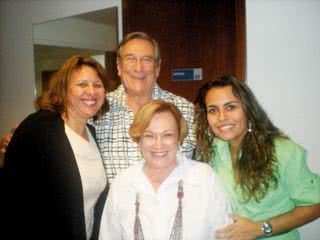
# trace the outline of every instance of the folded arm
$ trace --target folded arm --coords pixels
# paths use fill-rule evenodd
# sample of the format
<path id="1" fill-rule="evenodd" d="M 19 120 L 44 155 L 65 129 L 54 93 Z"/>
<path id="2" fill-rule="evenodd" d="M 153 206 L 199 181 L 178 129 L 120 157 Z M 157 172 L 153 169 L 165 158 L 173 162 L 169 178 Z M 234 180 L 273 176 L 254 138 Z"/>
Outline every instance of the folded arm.
<path id="1" fill-rule="evenodd" d="M 281 233 L 286 232 L 299 227 L 320 217 L 320 203 L 310 206 L 298 207 L 289 212 L 266 220 L 268 220 L 272 227 L 273 235 Z M 235 239 L 240 240 L 248 240 L 255 239 L 263 234 L 261 229 L 262 227 L 263 221 L 255 222 L 249 219 L 241 217 L 236 215 L 232 215 L 234 222 L 226 227 L 216 231 L 216 239 L 226 239 L 231 240 Z"/>

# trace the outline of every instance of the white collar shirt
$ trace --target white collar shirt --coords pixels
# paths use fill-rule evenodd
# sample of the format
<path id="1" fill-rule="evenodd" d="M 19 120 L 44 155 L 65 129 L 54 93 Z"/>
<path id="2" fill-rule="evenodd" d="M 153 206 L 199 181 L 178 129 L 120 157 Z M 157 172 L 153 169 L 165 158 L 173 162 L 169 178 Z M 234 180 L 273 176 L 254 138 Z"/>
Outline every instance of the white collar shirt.
<path id="1" fill-rule="evenodd" d="M 178 165 L 162 184 L 161 184 L 156 193 L 143 171 L 143 162 L 124 170 L 114 181 L 111 187 L 106 205 L 102 216 L 99 240 L 125 240 L 134 239 L 135 206 L 136 196 L 139 193 L 140 205 L 139 215 L 145 240 L 169 240 L 170 235 L 174 221 L 178 206 L 177 192 L 179 179 L 183 181 L 184 195 L 182 203 L 183 240 L 215 240 L 214 233 L 216 229 L 230 222 L 228 215 L 230 208 L 224 189 L 212 170 L 209 165 L 191 160 L 185 157 L 181 154 L 178 154 Z"/>

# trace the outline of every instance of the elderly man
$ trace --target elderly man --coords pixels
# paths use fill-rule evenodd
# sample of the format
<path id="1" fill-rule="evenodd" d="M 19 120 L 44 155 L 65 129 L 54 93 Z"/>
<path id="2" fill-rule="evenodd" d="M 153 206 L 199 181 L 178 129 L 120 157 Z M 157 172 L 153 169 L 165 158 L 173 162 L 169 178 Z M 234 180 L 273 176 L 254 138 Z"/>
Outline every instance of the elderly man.
<path id="1" fill-rule="evenodd" d="M 185 139 L 181 150 L 191 157 L 195 145 L 194 124 L 194 107 L 192 103 L 181 97 L 173 94 L 160 88 L 156 82 L 159 75 L 161 62 L 160 51 L 158 43 L 146 33 L 140 32 L 132 32 L 125 36 L 118 47 L 117 58 L 117 66 L 118 74 L 121 80 L 121 85 L 114 91 L 107 94 L 107 99 L 110 106 L 110 111 L 104 114 L 100 120 L 90 122 L 96 127 L 96 133 L 104 164 L 109 182 L 122 170 L 127 168 L 131 165 L 141 161 L 141 154 L 137 144 L 131 140 L 128 130 L 134 118 L 134 114 L 144 105 L 153 99 L 162 99 L 176 105 L 188 123 L 188 135 Z M 2 140 L 1 152 L 3 155 L 13 133 L 8 133 Z"/>
<path id="2" fill-rule="evenodd" d="M 97 133 L 98 141 L 109 181 L 111 181 L 120 171 L 141 160 L 141 154 L 136 143 L 131 140 L 128 130 L 134 118 L 134 115 L 140 108 L 151 100 L 160 98 L 166 101 L 174 103 L 182 113 L 188 124 L 189 133 L 182 146 L 181 150 L 190 156 L 195 146 L 195 138 L 193 129 L 194 111 L 193 104 L 185 99 L 162 89 L 156 83 L 160 70 L 161 60 L 159 46 L 156 41 L 145 33 L 139 32 L 135 32 L 127 34 L 119 45 L 117 55 L 117 66 L 118 74 L 121 80 L 121 85 L 114 91 L 107 94 L 107 98 L 110 106 L 110 111 L 104 114 L 101 119 L 94 123 Z"/>

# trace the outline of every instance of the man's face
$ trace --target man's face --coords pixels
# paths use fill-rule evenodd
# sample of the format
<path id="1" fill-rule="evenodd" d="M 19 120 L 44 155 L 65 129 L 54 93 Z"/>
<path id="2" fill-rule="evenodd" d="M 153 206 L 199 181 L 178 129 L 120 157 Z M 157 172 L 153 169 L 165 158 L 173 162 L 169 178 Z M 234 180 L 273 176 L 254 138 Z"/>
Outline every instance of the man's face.
<path id="1" fill-rule="evenodd" d="M 150 96 L 159 75 L 160 67 L 160 63 L 156 62 L 155 58 L 155 54 L 153 46 L 149 41 L 140 39 L 133 39 L 125 44 L 122 48 L 120 52 L 120 57 L 117 62 L 118 74 L 125 89 L 128 94 L 136 96 Z"/>

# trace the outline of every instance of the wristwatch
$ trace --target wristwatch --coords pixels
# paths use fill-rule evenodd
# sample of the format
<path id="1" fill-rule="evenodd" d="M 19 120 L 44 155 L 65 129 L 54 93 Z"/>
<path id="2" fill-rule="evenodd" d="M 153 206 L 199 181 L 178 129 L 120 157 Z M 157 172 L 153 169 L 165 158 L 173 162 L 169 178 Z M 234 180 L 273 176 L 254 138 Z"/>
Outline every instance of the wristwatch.
<path id="1" fill-rule="evenodd" d="M 272 227 L 269 221 L 265 221 L 264 223 L 263 221 L 262 227 L 261 229 L 263 233 L 265 236 L 269 236 L 272 235 Z"/>

